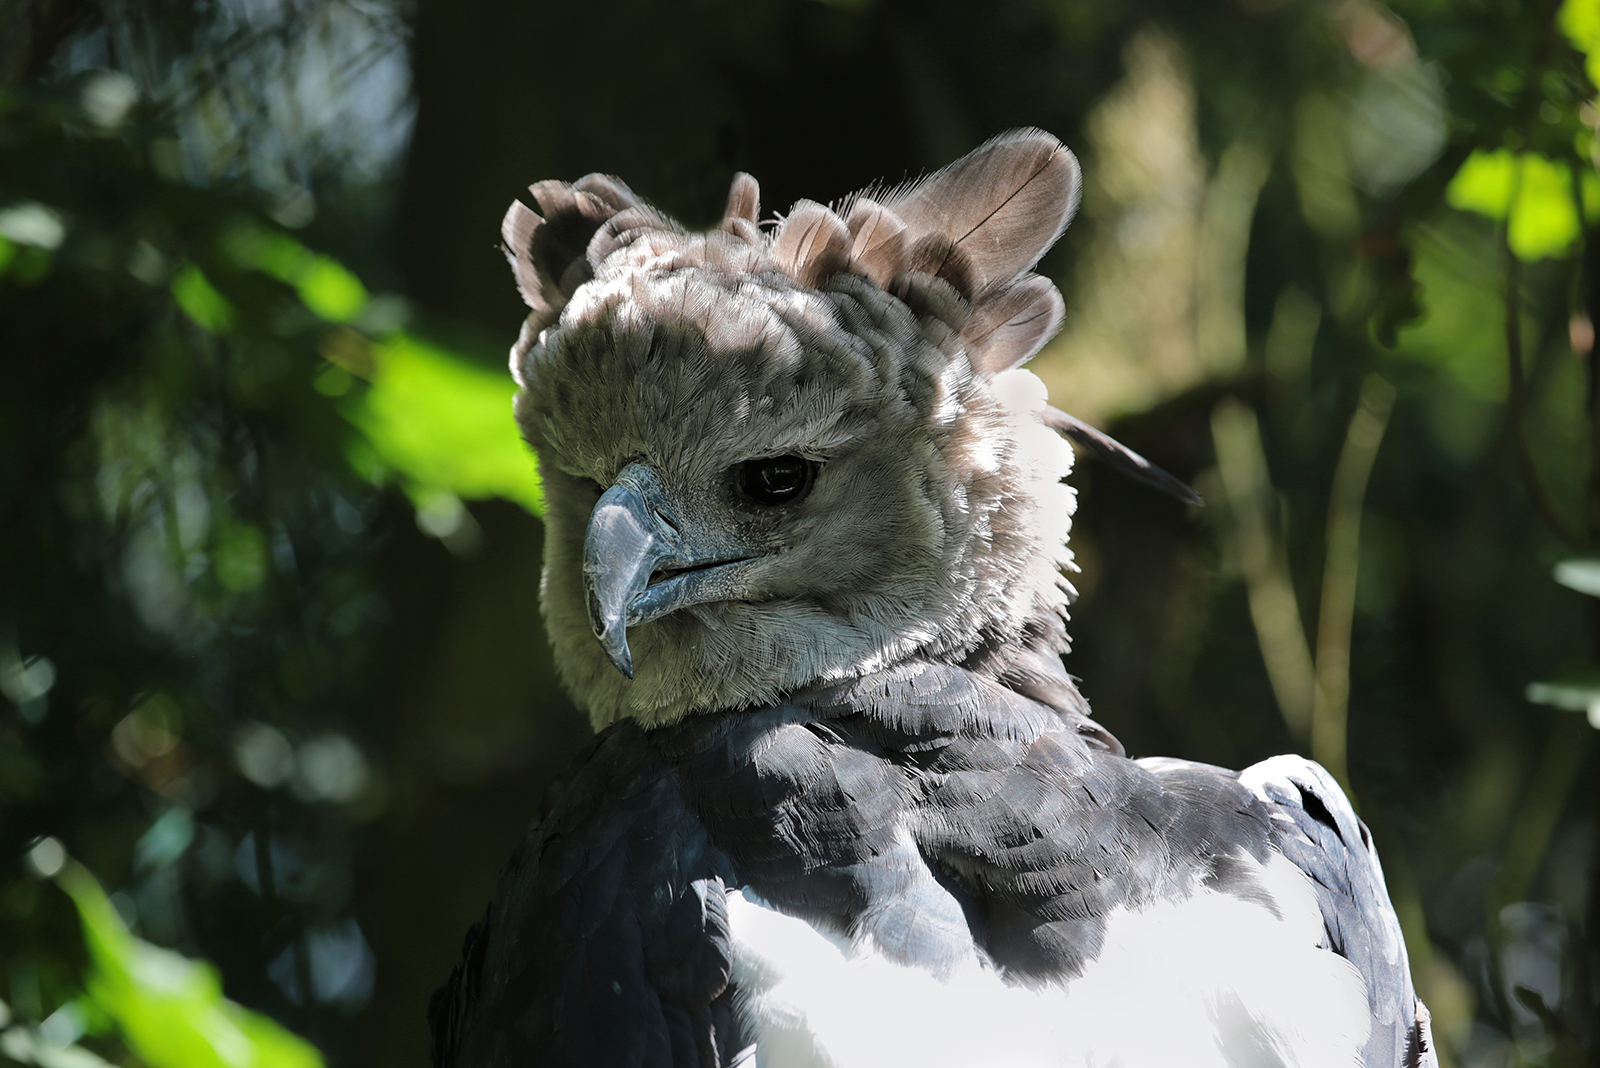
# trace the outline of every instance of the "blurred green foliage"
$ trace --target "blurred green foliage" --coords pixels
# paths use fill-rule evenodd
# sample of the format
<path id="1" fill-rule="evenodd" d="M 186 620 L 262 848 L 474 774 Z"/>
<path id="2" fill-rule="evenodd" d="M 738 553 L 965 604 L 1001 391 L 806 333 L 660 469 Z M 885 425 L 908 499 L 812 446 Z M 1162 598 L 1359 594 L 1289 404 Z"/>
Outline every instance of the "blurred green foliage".
<path id="1" fill-rule="evenodd" d="M 108 1062 L 77 1042 L 86 1033 L 113 1033 L 150 1068 L 320 1068 L 323 1063 L 315 1048 L 275 1023 L 224 998 L 215 969 L 133 937 L 93 876 L 65 856 L 55 839 L 43 839 L 29 854 L 38 875 L 54 875 L 76 905 L 91 963 L 84 994 L 64 1004 L 38 1027 L 13 1022 L 8 1006 L 0 1001 L 0 1054 L 15 1062 L 50 1068 L 93 1068 Z"/>
<path id="2" fill-rule="evenodd" d="M 1600 211 L 1600 177 L 1590 168 L 1581 169 L 1534 154 L 1514 153 L 1506 148 L 1492 151 L 1477 151 L 1463 163 L 1447 189 L 1447 201 L 1451 206 L 1480 213 L 1507 225 L 1507 239 L 1513 252 L 1526 261 L 1567 254 L 1582 233 L 1582 220 Z"/>
<path id="3" fill-rule="evenodd" d="M 357 855 L 347 845 L 384 790 L 351 734 L 360 730 L 361 660 L 382 607 L 371 591 L 365 547 L 382 483 L 399 478 L 419 500 L 504 494 L 535 506 L 538 480 L 510 419 L 511 386 L 504 376 L 404 329 L 405 301 L 371 293 L 352 271 L 293 236 L 249 187 L 211 188 L 184 171 L 168 114 L 140 99 L 128 75 L 100 70 L 0 95 L 0 141 L 9 163 L 0 182 L 0 303 L 7 321 L 0 347 L 14 383 L 0 402 L 0 513 L 6 537 L 0 609 L 0 683 L 13 718 L 0 734 L 0 795 L 8 854 L 20 861 L 39 832 L 58 832 L 122 887 L 118 899 L 147 935 L 221 958 L 245 998 L 295 1020 L 334 1050 L 360 1047 L 347 1021 L 371 994 L 373 951 L 351 912 Z M 127 935 L 85 873 L 67 871 L 88 936 L 80 943 L 66 911 L 20 872 L 4 885 L 3 977 L 30 1060 L 65 1062 L 48 1020 L 85 1011 L 101 1023 L 86 1039 L 100 1055 L 124 1049 L 149 1065 L 321 1063 L 313 1048 L 222 998 L 215 973 Z M 417 449 L 418 434 L 457 456 Z"/>
<path id="4" fill-rule="evenodd" d="M 211 1063 L 155 1044 L 278 1020 L 336 1065 L 424 1063 L 423 1007 L 545 787 L 584 739 L 582 720 L 562 697 L 539 630 L 537 472 L 512 423 L 504 356 L 523 312 L 494 243 L 505 204 L 531 181 L 608 170 L 691 225 L 714 219 L 736 169 L 761 179 L 766 213 L 939 165 L 1008 125 L 1044 125 L 1078 150 L 1088 179 L 1083 212 L 1045 267 L 1068 297 L 1067 329 L 1034 363 L 1059 405 L 1091 418 L 1203 490 L 1211 506 L 1193 515 L 1082 464 L 1072 672 L 1129 750 L 1241 765 L 1296 745 L 1336 759 L 1314 728 L 1347 715 L 1348 782 L 1376 834 L 1447 1064 L 1593 1065 L 1600 1056 L 1600 902 L 1593 890 L 1600 799 L 1590 725 L 1600 648 L 1592 559 L 1600 538 L 1595 327 L 1600 311 L 1598 0 L 1005 0 L 980 7 L 949 0 L 721 0 L 668 8 L 625 0 L 216 3 L 54 0 L 0 7 L 0 755 L 0 1056 L 47 1065 Z M 45 842 L 61 842 L 111 893 L 73 875 L 77 909 L 26 861 Z M 310 1049 L 287 1037 L 274 1063 L 313 1063 Z"/>
<path id="5" fill-rule="evenodd" d="M 400 474 L 413 498 L 424 508 L 446 493 L 465 499 L 506 498 L 537 514 L 542 510 L 542 498 L 536 469 L 509 416 L 515 389 L 508 372 L 496 372 L 466 361 L 431 343 L 410 335 L 396 333 L 371 349 L 371 384 L 346 411 L 352 421 L 364 433 L 372 451 L 357 461 L 360 467 L 375 462 Z M 381 469 L 367 468 L 376 477 Z"/>
<path id="6" fill-rule="evenodd" d="M 1570 679 L 1560 682 L 1536 682 L 1528 684 L 1527 695 L 1529 701 L 1567 711 L 1584 713 L 1590 726 L 1600 731 L 1600 662 L 1584 671 L 1586 679 Z M 1566 588 L 1600 599 L 1600 559 L 1571 559 L 1557 564 L 1554 570 L 1554 579 Z"/>
<path id="7" fill-rule="evenodd" d="M 224 999 L 215 969 L 132 937 L 93 876 L 69 861 L 57 877 L 78 908 L 92 965 L 87 986 L 88 1010 L 108 1017 L 133 1052 L 150 1068 L 320 1068 L 322 1061 L 314 1047 L 265 1018 Z"/>

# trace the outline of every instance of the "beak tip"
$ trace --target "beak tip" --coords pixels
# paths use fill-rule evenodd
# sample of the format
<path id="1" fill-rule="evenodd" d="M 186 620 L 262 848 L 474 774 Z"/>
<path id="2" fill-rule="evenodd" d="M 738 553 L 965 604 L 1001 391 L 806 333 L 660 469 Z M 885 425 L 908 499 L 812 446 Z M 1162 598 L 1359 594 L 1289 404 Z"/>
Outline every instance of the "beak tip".
<path id="1" fill-rule="evenodd" d="M 631 651 L 627 643 L 625 626 L 619 621 L 609 628 L 596 628 L 596 637 L 602 649 L 612 664 L 625 678 L 632 680 L 635 674 L 631 656 Z"/>
<path id="2" fill-rule="evenodd" d="M 631 681 L 634 679 L 634 670 L 628 650 L 624 647 L 620 654 L 612 654 L 610 658 L 613 665 L 625 678 Z"/>

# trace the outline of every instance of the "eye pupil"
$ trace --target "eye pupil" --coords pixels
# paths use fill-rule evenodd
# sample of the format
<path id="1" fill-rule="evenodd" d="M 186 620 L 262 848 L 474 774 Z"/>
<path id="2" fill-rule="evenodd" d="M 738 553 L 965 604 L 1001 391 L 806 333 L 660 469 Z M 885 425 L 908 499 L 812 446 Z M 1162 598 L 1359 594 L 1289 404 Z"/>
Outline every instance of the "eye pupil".
<path id="1" fill-rule="evenodd" d="M 801 456 L 788 455 L 750 460 L 740 466 L 738 481 L 740 492 L 752 502 L 763 505 L 774 505 L 796 501 L 809 491 L 816 469 L 815 463 Z"/>

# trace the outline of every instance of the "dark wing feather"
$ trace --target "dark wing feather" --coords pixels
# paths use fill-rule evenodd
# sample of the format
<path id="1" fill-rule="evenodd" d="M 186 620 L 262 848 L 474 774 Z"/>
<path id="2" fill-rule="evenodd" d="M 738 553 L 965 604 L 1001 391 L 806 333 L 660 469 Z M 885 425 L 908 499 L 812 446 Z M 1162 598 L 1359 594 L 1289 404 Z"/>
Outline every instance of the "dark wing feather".
<path id="1" fill-rule="evenodd" d="M 1108 914 L 1190 894 L 1197 884 L 1273 907 L 1242 857 L 1264 862 L 1277 849 L 1312 877 L 1327 926 L 1327 948 L 1349 958 L 1366 979 L 1375 1023 L 1366 1063 L 1436 1068 L 1425 1013 L 1412 992 L 1401 938 L 1364 830 L 1331 780 L 1307 762 L 1284 757 L 1242 775 L 1183 761 L 1134 762 L 1090 743 L 1067 710 L 1049 708 L 953 664 L 912 662 L 844 683 L 802 692 L 781 706 L 698 716 L 646 733 L 627 722 L 613 727 L 502 876 L 498 894 L 468 943 L 465 959 L 431 1006 L 436 1068 L 514 1064 L 728 1066 L 745 1047 L 732 1018 L 725 887 L 745 887 L 784 911 L 831 929 L 869 934 L 891 959 L 940 974 L 979 951 L 1022 983 L 1070 979 L 1100 953 Z"/>
<path id="2" fill-rule="evenodd" d="M 1366 1065 L 1399 1065 L 1408 1068 L 1436 1068 L 1437 1060 L 1426 1010 L 1416 997 L 1401 929 L 1387 893 L 1383 873 L 1367 827 L 1356 816 L 1340 787 L 1322 767 L 1299 757 L 1278 757 L 1241 772 L 1240 780 L 1269 805 L 1276 833 L 1275 847 L 1311 878 L 1323 916 L 1329 948 L 1352 962 L 1365 980 L 1374 1025 L 1365 1052 Z"/>
<path id="3" fill-rule="evenodd" d="M 1049 981 L 1076 975 L 1100 950 L 1105 919 L 1117 906 L 1133 907 L 1210 875 L 1215 858 L 1192 843 L 1223 843 L 1266 857 L 1269 829 L 1263 809 L 1234 778 L 1214 772 L 1159 776 L 1090 742 L 1068 713 L 1052 710 L 964 669 L 939 663 L 909 663 L 858 680 L 797 694 L 790 705 L 687 720 L 651 735 L 666 759 L 680 766 L 691 806 L 744 884 L 776 907 L 831 929 L 865 932 L 893 959 L 939 974 L 977 948 L 1013 976 Z"/>
<path id="4" fill-rule="evenodd" d="M 1073 416 L 1052 407 L 1047 407 L 1042 414 L 1046 425 L 1091 451 L 1097 457 L 1127 475 L 1156 488 L 1186 503 L 1203 504 L 1203 499 L 1193 489 L 1108 435 Z"/>
<path id="5" fill-rule="evenodd" d="M 686 808 L 677 779 L 650 751 L 637 727 L 620 725 L 602 735 L 594 750 L 503 871 L 494 900 L 468 937 L 464 958 L 429 1006 L 434 1068 L 483 1068 L 506 1065 L 716 1068 L 730 1062 L 738 1044 L 727 990 L 731 958 L 725 899 L 727 864 L 710 846 L 703 827 Z"/>

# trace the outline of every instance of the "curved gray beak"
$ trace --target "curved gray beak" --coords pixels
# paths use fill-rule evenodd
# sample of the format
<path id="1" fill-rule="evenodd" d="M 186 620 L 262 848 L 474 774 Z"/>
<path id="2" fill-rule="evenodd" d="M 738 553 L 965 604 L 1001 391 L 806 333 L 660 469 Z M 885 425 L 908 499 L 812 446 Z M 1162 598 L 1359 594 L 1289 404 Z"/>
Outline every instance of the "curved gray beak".
<path id="1" fill-rule="evenodd" d="M 700 529 L 687 529 L 671 507 L 659 477 L 646 465 L 635 463 L 627 466 L 593 508 L 586 535 L 583 562 L 587 609 L 594 634 L 611 661 L 627 679 L 635 676 L 626 634 L 628 627 L 644 624 L 685 606 L 725 599 L 737 593 L 735 569 L 729 566 L 749 559 L 754 554 L 736 539 Z"/>

